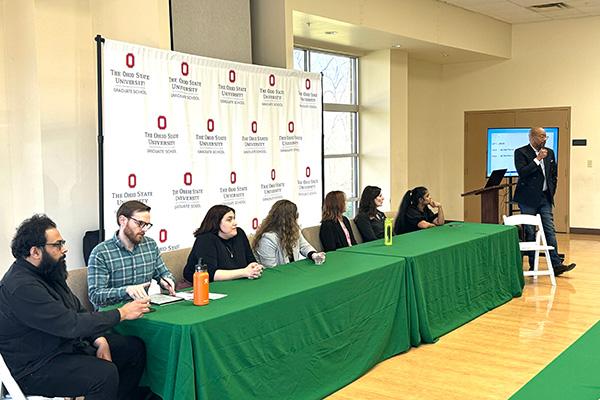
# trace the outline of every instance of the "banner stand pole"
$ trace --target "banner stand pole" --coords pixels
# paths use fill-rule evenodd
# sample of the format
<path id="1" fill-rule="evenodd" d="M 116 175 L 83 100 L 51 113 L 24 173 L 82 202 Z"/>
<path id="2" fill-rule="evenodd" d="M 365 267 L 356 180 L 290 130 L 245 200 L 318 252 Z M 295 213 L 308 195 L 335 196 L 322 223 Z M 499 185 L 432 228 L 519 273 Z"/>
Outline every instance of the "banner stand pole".
<path id="1" fill-rule="evenodd" d="M 97 65 L 97 80 L 98 114 L 98 134 L 97 138 L 98 150 L 98 165 L 99 187 L 99 242 L 103 242 L 105 238 L 104 229 L 104 196 L 103 155 L 103 143 L 104 139 L 103 134 L 103 119 L 102 82 L 102 44 L 106 40 L 100 35 L 96 35 L 95 39 L 96 43 Z"/>
<path id="2" fill-rule="evenodd" d="M 321 171 L 322 193 L 322 203 L 321 208 L 323 207 L 324 201 L 326 195 L 325 190 L 325 169 L 324 146 L 324 110 L 323 79 L 324 75 L 321 71 Z"/>

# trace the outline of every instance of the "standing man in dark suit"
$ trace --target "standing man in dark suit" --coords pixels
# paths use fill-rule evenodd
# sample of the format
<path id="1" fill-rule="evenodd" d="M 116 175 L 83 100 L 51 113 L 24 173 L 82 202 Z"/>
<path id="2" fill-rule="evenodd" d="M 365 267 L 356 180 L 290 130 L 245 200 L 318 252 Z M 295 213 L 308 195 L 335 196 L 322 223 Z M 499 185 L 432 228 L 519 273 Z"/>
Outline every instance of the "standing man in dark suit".
<path id="1" fill-rule="evenodd" d="M 522 214 L 528 214 L 533 215 L 540 214 L 548 245 L 553 246 L 555 250 L 550 250 L 550 256 L 555 275 L 558 276 L 575 268 L 576 264 L 565 265 L 558 252 L 553 216 L 553 199 L 557 184 L 557 166 L 554 154 L 552 150 L 544 147 L 547 139 L 546 131 L 541 127 L 535 127 L 530 130 L 529 137 L 530 144 L 514 150 L 515 164 L 519 178 L 515 192 L 514 199 L 518 204 Z M 526 241 L 534 241 L 534 234 L 532 226 L 525 226 Z M 533 267 L 533 254 L 529 254 L 529 264 Z"/>

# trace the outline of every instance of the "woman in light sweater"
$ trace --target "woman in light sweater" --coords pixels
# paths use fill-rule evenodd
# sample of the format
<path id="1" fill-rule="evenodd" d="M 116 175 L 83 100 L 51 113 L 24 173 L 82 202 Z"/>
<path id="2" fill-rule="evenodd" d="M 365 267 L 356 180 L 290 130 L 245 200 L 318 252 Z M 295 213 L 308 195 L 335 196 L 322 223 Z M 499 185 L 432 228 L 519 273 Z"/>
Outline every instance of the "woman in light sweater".
<path id="1" fill-rule="evenodd" d="M 306 241 L 301 232 L 297 221 L 298 217 L 298 212 L 297 207 L 293 202 L 284 199 L 274 203 L 266 218 L 262 222 L 256 233 L 253 248 L 259 262 L 265 267 L 273 267 L 306 258 L 313 260 L 317 263 L 321 263 L 325 258 L 325 253 L 316 252 L 314 248 Z"/>

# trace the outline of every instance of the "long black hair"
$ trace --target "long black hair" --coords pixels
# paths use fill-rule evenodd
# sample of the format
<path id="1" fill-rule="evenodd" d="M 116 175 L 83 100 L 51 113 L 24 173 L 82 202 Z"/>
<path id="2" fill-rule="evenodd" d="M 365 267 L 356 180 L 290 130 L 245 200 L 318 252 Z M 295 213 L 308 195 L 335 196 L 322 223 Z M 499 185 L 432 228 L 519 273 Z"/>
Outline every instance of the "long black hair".
<path id="1" fill-rule="evenodd" d="M 360 198 L 359 207 L 358 213 L 365 213 L 370 217 L 368 218 L 373 218 L 377 213 L 377 207 L 374 201 L 381 193 L 381 188 L 376 186 L 366 186 L 363 191 Z"/>
<path id="2" fill-rule="evenodd" d="M 396 219 L 394 226 L 394 234 L 404 233 L 407 231 L 406 222 L 406 215 L 408 208 L 412 205 L 416 207 L 419 203 L 419 200 L 424 197 L 428 193 L 428 189 L 422 186 L 420 186 L 408 191 L 407 191 L 403 197 L 399 207 Z"/>

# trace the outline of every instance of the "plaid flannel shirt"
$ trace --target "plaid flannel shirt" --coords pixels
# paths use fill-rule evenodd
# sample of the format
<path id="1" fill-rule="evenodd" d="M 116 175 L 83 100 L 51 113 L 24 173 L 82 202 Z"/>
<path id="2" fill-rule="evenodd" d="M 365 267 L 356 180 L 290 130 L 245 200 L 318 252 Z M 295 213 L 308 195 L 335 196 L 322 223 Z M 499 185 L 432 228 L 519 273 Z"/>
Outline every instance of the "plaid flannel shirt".
<path id="1" fill-rule="evenodd" d="M 154 279 L 158 281 L 163 277 L 168 277 L 174 280 L 173 276 L 167 268 L 162 259 L 156 242 L 145 235 L 139 244 L 135 245 L 132 252 L 125 248 L 116 233 L 112 238 L 101 243 L 94 248 L 90 255 L 88 269 L 88 288 L 89 298 L 96 308 L 132 299 L 126 292 L 126 286 L 146 283 Z"/>

